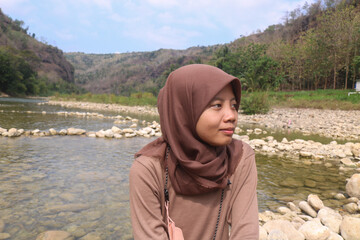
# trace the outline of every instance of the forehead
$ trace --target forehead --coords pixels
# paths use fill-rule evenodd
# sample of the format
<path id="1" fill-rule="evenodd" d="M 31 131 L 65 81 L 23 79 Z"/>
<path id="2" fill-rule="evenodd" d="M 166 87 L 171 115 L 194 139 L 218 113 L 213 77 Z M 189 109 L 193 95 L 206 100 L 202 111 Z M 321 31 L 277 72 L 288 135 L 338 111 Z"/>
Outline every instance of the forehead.
<path id="1" fill-rule="evenodd" d="M 232 84 L 229 84 L 227 85 L 217 93 L 213 99 L 213 100 L 220 99 L 234 99 L 235 101 L 235 97 L 233 89 L 231 85 Z"/>

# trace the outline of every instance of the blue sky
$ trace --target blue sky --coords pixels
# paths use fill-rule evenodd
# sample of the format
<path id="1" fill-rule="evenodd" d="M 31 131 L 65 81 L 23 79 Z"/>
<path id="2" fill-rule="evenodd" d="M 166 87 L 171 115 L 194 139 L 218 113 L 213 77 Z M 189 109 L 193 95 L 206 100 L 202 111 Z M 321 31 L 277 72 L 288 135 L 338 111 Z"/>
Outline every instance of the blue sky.
<path id="1" fill-rule="evenodd" d="M 36 33 L 36 38 L 55 46 L 66 52 L 104 53 L 152 51 L 162 48 L 183 49 L 194 46 L 206 46 L 210 45 L 228 43 L 238 38 L 242 35 L 246 36 L 258 30 L 264 30 L 267 26 L 283 22 L 282 19 L 286 13 L 304 4 L 306 0 L 158 0 L 0 0 L 0 7 L 4 13 L 14 19 L 23 20 L 29 28 L 29 33 Z"/>

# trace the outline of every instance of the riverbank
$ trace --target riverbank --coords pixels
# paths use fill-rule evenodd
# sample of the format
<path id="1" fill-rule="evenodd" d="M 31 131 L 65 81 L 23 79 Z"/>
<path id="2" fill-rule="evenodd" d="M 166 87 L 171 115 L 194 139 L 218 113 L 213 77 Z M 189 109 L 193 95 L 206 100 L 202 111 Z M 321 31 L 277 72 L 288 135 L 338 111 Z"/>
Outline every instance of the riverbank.
<path id="1" fill-rule="evenodd" d="M 58 101 L 50 100 L 47 102 L 41 103 L 43 104 L 54 105 L 58 105 L 65 108 L 77 108 L 87 110 L 104 111 L 121 112 L 125 112 L 139 114 L 143 114 L 158 115 L 157 109 L 156 107 L 146 106 L 129 106 L 114 104 L 95 103 L 89 102 L 64 101 Z"/>
<path id="2" fill-rule="evenodd" d="M 341 145 L 335 141 L 325 144 L 312 140 L 297 139 L 291 140 L 284 138 L 277 140 L 270 134 L 260 128 L 248 129 L 245 130 L 237 127 L 233 136 L 234 138 L 242 140 L 250 145 L 256 152 L 267 155 L 275 155 L 288 158 L 301 160 L 308 164 L 315 162 L 333 161 L 336 163 L 341 163 L 347 167 L 360 167 L 360 143 L 353 142 L 349 141 Z M 36 129 L 28 130 L 12 128 L 6 129 L 0 127 L 0 136 L 7 137 L 15 137 L 26 136 L 37 137 L 74 135 L 77 136 L 81 135 L 89 137 L 108 138 L 114 138 L 118 139 L 136 137 L 144 137 L 148 138 L 161 136 L 161 129 L 160 124 L 155 121 L 149 122 L 127 116 L 115 115 L 106 115 L 94 112 L 69 112 L 65 111 L 57 112 L 45 112 L 47 111 L 37 112 L 27 111 L 21 113 L 25 114 L 58 115 L 66 118 L 68 117 L 105 119 L 113 121 L 113 126 L 108 129 L 102 129 L 95 131 L 88 131 L 85 129 L 71 127 L 64 129 L 56 129 L 51 127 L 47 130 L 42 130 Z M 272 118 L 273 128 L 277 124 L 281 124 L 283 120 L 289 117 L 285 115 L 284 119 L 276 120 L 276 114 L 283 117 L 285 113 L 277 113 L 275 111 L 268 115 L 258 115 L 245 121 L 249 124 L 256 119 L 258 124 L 260 119 L 265 122 Z M 87 107 L 93 110 L 99 107 L 105 108 L 104 105 L 81 103 L 77 103 L 77 106 Z M 115 109 L 125 109 L 121 106 L 108 106 L 108 110 L 115 111 Z M 138 108 L 128 107 L 129 111 L 139 111 Z M 141 113 L 150 109 L 140 108 Z M 148 113 L 156 114 L 151 108 Z M 297 123 L 302 124 L 301 120 L 298 122 L 294 121 L 296 126 Z M 350 122 L 348 127 L 343 129 L 350 130 Z M 289 116 L 295 114 L 288 111 Z M 45 103 L 37 103 L 42 106 Z M 67 105 L 74 107 L 74 104 Z M 341 116 L 338 112 L 336 116 Z M 264 136 L 264 132 L 266 137 L 257 137 Z"/>
<path id="3" fill-rule="evenodd" d="M 315 134 L 335 139 L 360 140 L 360 111 L 356 110 L 349 111 L 337 110 L 305 109 L 293 108 L 274 108 L 266 114 L 247 115 L 239 114 L 239 126 L 246 125 L 254 125 L 266 128 L 287 131 L 292 131 L 299 132 L 306 135 Z M 157 108 L 149 106 L 125 106 L 114 104 L 107 104 L 84 102 L 73 102 L 55 101 L 51 100 L 43 104 L 58 105 L 67 108 L 77 108 L 87 110 L 104 110 L 116 112 L 126 112 L 138 114 L 143 114 L 158 115 Z"/>

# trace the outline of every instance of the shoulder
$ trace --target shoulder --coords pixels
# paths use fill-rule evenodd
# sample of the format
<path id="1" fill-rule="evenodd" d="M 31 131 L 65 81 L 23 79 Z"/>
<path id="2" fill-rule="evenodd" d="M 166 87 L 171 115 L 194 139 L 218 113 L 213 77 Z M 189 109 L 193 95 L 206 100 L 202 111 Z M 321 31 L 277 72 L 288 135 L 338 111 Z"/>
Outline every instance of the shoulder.
<path id="1" fill-rule="evenodd" d="M 242 159 L 246 159 L 250 157 L 254 157 L 255 156 L 255 152 L 254 151 L 250 145 L 242 141 L 242 147 L 243 145 L 242 149 L 243 151 L 242 155 Z"/>
<path id="2" fill-rule="evenodd" d="M 158 181 L 162 176 L 162 168 L 161 161 L 158 159 L 150 157 L 144 156 L 140 156 L 134 160 L 132 165 L 130 169 L 130 180 L 135 178 L 151 180 L 151 179 L 156 180 Z"/>
<path id="3" fill-rule="evenodd" d="M 242 151 L 241 158 L 237 167 L 236 168 L 234 175 L 243 176 L 244 176 L 245 172 L 247 174 L 250 172 L 256 171 L 255 153 L 251 146 L 250 145 L 246 143 L 241 141 L 242 145 Z"/>

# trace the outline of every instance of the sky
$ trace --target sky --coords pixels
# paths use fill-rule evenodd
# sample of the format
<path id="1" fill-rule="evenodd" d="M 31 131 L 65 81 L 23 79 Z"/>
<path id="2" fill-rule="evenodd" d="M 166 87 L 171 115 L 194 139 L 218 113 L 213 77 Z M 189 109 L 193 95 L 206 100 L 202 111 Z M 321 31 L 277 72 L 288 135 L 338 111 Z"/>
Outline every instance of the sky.
<path id="1" fill-rule="evenodd" d="M 104 53 L 116 53 L 154 51 L 161 48 L 172 49 L 184 49 L 195 46 L 207 46 L 211 45 L 229 43 L 242 36 L 247 36 L 259 30 L 263 31 L 270 25 L 282 23 L 286 13 L 304 5 L 306 0 L 0 0 L 0 9 L 14 20 L 16 19 L 24 21 L 24 27 L 29 27 L 28 32 L 34 33 L 37 39 L 57 47 L 65 52 Z"/>

